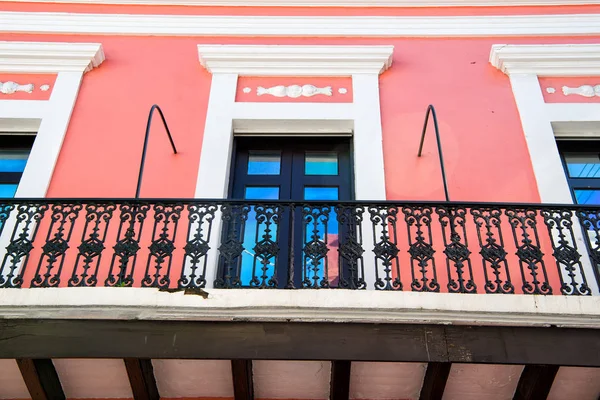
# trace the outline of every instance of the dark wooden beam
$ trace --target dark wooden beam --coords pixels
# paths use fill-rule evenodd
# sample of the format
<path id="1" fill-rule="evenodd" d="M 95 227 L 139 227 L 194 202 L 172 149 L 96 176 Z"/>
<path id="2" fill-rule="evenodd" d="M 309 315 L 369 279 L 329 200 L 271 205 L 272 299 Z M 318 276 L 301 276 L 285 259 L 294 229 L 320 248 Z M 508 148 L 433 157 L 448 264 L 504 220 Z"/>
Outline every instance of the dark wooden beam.
<path id="1" fill-rule="evenodd" d="M 160 400 L 160 398 L 154 377 L 152 364 L 150 359 L 132 358 L 125 358 L 124 361 L 131 387 L 134 399 L 137 400 Z"/>
<path id="2" fill-rule="evenodd" d="M 25 383 L 31 396 L 32 400 L 64 400 L 66 399 L 57 373 L 51 359 L 15 359 Z"/>
<path id="3" fill-rule="evenodd" d="M 351 361 L 332 361 L 331 366 L 330 396 L 330 400 L 349 400 L 351 371 Z"/>
<path id="4" fill-rule="evenodd" d="M 116 320 L 12 320 L 0 320 L 0 358 L 144 358 L 306 360 L 485 363 L 494 364 L 542 364 L 589 367 L 600 367 L 600 342 L 597 329 L 576 328 L 508 327 L 494 326 L 482 327 L 432 325 L 339 323 L 231 322 Z"/>
<path id="5" fill-rule="evenodd" d="M 422 388 L 420 394 L 420 400 L 441 400 L 443 396 L 446 384 L 451 368 L 452 364 L 450 363 L 432 362 L 428 363 Z"/>
<path id="6" fill-rule="evenodd" d="M 232 373 L 234 392 L 234 400 L 254 400 L 252 366 L 252 360 L 246 360 L 236 359 L 231 361 Z"/>
<path id="7" fill-rule="evenodd" d="M 523 370 L 514 395 L 513 400 L 541 400 L 546 399 L 550 391 L 559 368 L 559 366 L 553 365 L 527 365 Z"/>

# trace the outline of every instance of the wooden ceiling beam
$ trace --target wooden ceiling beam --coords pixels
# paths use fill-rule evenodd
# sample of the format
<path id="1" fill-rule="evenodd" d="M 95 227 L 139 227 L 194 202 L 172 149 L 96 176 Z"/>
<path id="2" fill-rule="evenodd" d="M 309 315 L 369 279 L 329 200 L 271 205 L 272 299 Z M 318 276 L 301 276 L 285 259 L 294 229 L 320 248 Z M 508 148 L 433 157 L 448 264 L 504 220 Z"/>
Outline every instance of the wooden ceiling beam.
<path id="1" fill-rule="evenodd" d="M 427 366 L 424 380 L 419 399 L 422 400 L 441 400 L 443 396 L 445 388 L 451 368 L 452 363 L 436 362 L 429 362 Z"/>
<path id="2" fill-rule="evenodd" d="M 17 364 L 23 378 L 32 400 L 65 400 L 66 398 L 61 385 L 60 380 L 51 359 L 37 359 L 24 358 L 16 360 Z"/>
<path id="3" fill-rule="evenodd" d="M 241 359 L 239 360 L 231 360 L 232 373 L 234 392 L 234 400 L 254 400 L 253 381 L 252 360 Z"/>
<path id="4" fill-rule="evenodd" d="M 152 364 L 150 359 L 142 358 L 124 358 L 124 363 L 126 368 L 132 391 L 135 400 L 160 400 L 159 394 L 154 376 Z"/>
<path id="5" fill-rule="evenodd" d="M 514 395 L 513 400 L 537 400 L 546 399 L 551 389 L 557 372 L 560 367 L 556 365 L 526 365 L 522 372 Z"/>
<path id="6" fill-rule="evenodd" d="M 351 361 L 332 361 L 331 364 L 330 395 L 330 400 L 349 400 L 351 369 Z"/>

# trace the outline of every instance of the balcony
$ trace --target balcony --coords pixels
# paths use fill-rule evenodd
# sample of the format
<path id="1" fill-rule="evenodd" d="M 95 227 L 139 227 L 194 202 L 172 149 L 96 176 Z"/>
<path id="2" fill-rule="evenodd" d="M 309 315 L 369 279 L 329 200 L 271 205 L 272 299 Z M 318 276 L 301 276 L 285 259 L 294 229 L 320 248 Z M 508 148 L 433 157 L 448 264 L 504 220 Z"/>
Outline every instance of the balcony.
<path id="1" fill-rule="evenodd" d="M 4 200 L 0 208 L 0 245 L 4 250 L 0 260 L 0 288 L 86 287 L 149 287 L 168 291 L 241 288 L 288 289 L 331 289 L 498 294 L 591 295 L 595 290 L 600 259 L 600 209 L 570 205 L 422 202 L 322 202 L 306 203 L 181 199 L 140 200 L 40 199 Z"/>

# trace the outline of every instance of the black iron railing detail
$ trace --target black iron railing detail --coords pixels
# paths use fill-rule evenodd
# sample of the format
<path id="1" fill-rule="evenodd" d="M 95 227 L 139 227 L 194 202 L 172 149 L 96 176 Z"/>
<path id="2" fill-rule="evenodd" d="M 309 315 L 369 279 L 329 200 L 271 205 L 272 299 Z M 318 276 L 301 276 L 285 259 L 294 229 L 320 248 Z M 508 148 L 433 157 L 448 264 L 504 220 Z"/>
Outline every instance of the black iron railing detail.
<path id="1" fill-rule="evenodd" d="M 571 205 L 428 202 L 320 202 L 309 203 L 174 199 L 170 200 L 10 199 L 0 204 L 0 288 L 77 286 L 151 287 L 163 289 L 231 288 L 298 289 L 371 289 L 391 291 L 407 290 L 421 292 L 590 295 L 596 285 L 600 259 L 600 209 Z"/>

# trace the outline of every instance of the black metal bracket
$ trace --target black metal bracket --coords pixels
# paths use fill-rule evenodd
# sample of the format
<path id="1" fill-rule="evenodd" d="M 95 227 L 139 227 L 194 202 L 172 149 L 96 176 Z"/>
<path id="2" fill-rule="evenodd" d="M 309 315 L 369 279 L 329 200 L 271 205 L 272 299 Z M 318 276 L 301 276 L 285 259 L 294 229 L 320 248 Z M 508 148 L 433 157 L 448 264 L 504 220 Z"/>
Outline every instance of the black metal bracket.
<path id="1" fill-rule="evenodd" d="M 446 201 L 450 201 L 449 196 L 446 176 L 440 137 L 438 123 L 435 109 L 433 105 L 429 105 L 427 109 L 418 153 L 418 157 L 421 157 L 425 136 L 427 129 L 430 114 L 432 115 L 433 119 L 436 137 L 442 176 L 444 188 L 445 197 Z"/>
<path id="2" fill-rule="evenodd" d="M 144 143 L 138 178 L 137 186 L 136 191 L 135 198 L 138 199 L 140 195 L 142 179 L 148 144 L 150 130 L 153 114 L 156 109 L 159 113 L 161 118 L 173 150 L 174 154 L 178 154 L 169 129 L 162 111 L 158 105 L 154 104 L 151 108 L 149 114 L 146 127 Z"/>

